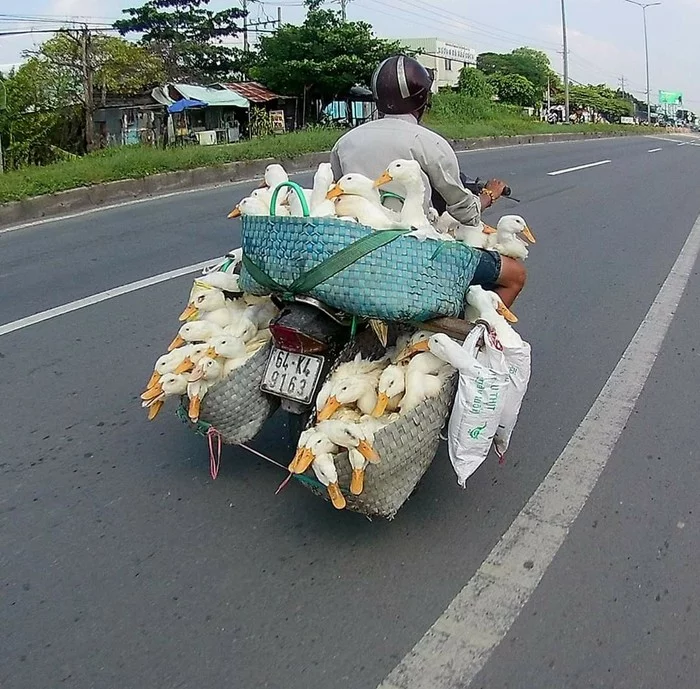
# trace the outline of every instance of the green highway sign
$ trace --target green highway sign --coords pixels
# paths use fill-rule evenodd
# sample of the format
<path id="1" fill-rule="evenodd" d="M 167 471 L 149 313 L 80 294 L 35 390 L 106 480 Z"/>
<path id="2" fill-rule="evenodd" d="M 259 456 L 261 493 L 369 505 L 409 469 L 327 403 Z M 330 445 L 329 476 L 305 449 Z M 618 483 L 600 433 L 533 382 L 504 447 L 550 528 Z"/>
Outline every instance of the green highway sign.
<path id="1" fill-rule="evenodd" d="M 678 105 L 683 103 L 683 93 L 679 92 L 659 91 L 659 103 L 662 104 Z"/>

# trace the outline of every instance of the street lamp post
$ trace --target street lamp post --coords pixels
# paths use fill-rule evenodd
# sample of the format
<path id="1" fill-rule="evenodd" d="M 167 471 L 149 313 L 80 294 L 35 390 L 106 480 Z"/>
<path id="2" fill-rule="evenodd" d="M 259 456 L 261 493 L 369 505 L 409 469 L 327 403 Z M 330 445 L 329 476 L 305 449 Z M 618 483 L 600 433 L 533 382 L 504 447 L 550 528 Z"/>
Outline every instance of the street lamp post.
<path id="1" fill-rule="evenodd" d="M 565 0 L 561 0 L 562 25 L 563 41 L 563 57 L 564 81 L 565 103 L 565 124 L 570 124 L 570 107 L 569 84 L 568 53 L 568 41 L 566 19 Z"/>
<path id="2" fill-rule="evenodd" d="M 645 49 L 646 79 L 647 111 L 647 122 L 650 127 L 651 123 L 651 110 L 650 87 L 649 58 L 648 40 L 647 19 L 646 12 L 647 8 L 654 6 L 658 6 L 662 4 L 661 2 L 642 3 L 635 0 L 624 0 L 629 3 L 642 8 L 643 18 Z"/>

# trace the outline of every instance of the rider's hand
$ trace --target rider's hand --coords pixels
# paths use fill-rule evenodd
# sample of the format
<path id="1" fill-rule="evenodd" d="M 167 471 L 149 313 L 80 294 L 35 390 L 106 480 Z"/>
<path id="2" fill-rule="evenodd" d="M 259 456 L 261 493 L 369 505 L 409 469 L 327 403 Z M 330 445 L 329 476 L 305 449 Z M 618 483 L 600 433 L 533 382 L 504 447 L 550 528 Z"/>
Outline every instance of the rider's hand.
<path id="1" fill-rule="evenodd" d="M 495 201 L 502 196 L 504 191 L 506 187 L 506 183 L 500 180 L 496 179 L 492 179 L 486 184 L 484 188 L 490 192 L 488 195 L 491 196 L 493 201 Z"/>

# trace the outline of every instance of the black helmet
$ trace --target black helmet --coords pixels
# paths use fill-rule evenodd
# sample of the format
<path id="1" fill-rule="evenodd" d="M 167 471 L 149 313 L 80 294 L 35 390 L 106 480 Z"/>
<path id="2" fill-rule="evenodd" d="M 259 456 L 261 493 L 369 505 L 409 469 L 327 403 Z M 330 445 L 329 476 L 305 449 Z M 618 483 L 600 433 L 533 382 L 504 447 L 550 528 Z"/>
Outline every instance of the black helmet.
<path id="1" fill-rule="evenodd" d="M 384 60 L 375 71 L 372 80 L 372 90 L 379 112 L 383 114 L 408 114 L 421 111 L 426 107 L 431 91 L 433 80 L 426 68 L 413 58 L 401 55 L 397 55 Z"/>

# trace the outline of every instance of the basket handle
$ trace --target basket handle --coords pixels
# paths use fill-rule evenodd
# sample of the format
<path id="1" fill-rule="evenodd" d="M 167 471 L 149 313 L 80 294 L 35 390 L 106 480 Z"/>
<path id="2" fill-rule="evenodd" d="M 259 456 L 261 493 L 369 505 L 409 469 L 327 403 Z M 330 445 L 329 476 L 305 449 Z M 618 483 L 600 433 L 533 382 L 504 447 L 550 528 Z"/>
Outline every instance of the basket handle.
<path id="1" fill-rule="evenodd" d="M 297 195 L 301 204 L 302 208 L 303 217 L 310 217 L 310 212 L 303 189 L 296 182 L 287 181 L 278 185 L 273 192 L 270 204 L 270 215 L 275 217 L 275 213 L 277 201 L 281 189 L 286 188 L 292 189 Z"/>

